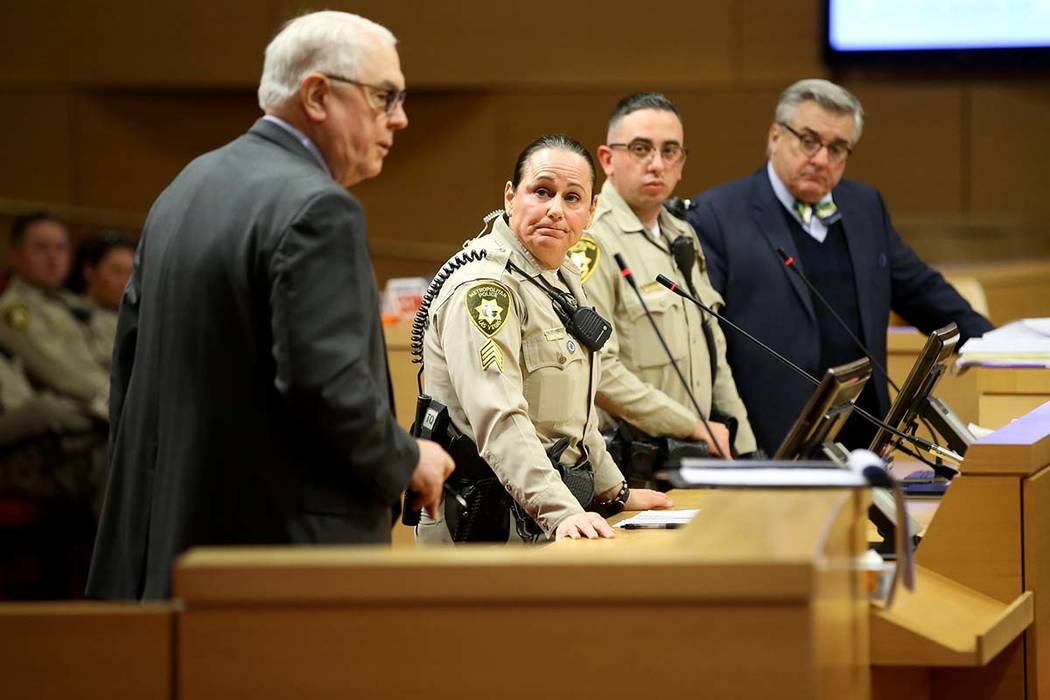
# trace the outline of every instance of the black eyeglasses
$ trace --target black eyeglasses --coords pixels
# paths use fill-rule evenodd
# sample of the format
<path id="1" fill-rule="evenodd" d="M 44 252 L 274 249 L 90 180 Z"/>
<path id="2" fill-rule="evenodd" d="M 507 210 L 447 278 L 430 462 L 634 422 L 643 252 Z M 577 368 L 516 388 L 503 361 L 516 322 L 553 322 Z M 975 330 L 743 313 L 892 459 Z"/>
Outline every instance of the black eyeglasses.
<path id="1" fill-rule="evenodd" d="M 387 114 L 393 113 L 399 105 L 403 104 L 407 95 L 407 91 L 403 90 L 398 90 L 390 87 L 373 85 L 331 74 L 323 73 L 322 75 L 331 80 L 354 85 L 366 89 L 371 101 L 371 96 L 378 98 L 381 102 L 380 109 Z"/>
<path id="2" fill-rule="evenodd" d="M 800 149 L 807 157 L 812 158 L 823 148 L 827 149 L 828 161 L 834 164 L 839 164 L 845 161 L 853 151 L 844 141 L 836 141 L 826 144 L 816 135 L 808 131 L 800 133 L 784 122 L 777 123 L 795 136 L 799 140 Z"/>
<path id="3" fill-rule="evenodd" d="M 615 148 L 626 149 L 636 160 L 645 161 L 652 157 L 657 150 L 654 144 L 646 139 L 635 139 L 628 143 L 615 143 L 607 144 L 609 148 Z M 676 143 L 666 143 L 659 148 L 660 155 L 665 164 L 673 166 L 684 160 L 688 152 L 686 148 Z"/>

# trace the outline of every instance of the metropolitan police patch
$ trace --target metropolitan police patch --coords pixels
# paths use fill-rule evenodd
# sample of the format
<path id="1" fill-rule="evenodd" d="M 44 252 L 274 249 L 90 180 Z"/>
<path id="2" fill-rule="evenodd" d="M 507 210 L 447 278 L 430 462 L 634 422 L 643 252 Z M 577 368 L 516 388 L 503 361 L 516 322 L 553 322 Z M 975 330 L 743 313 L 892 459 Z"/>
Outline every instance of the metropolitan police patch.
<path id="1" fill-rule="evenodd" d="M 502 372 L 504 366 L 504 355 L 492 338 L 504 325 L 510 313 L 510 297 L 508 291 L 500 284 L 490 281 L 486 281 L 471 286 L 467 291 L 465 297 L 465 307 L 471 321 L 489 340 L 480 348 L 480 357 L 483 371 L 493 364 Z"/>
<path id="2" fill-rule="evenodd" d="M 597 267 L 600 257 L 600 249 L 597 244 L 591 237 L 584 235 L 577 243 L 569 249 L 568 254 L 573 263 L 581 270 L 581 282 L 585 282 Z"/>
<path id="3" fill-rule="evenodd" d="M 510 312 L 510 297 L 508 291 L 502 285 L 489 281 L 472 285 L 467 291 L 465 297 L 466 310 L 472 323 L 486 336 L 490 338 L 496 334 L 504 325 Z"/>

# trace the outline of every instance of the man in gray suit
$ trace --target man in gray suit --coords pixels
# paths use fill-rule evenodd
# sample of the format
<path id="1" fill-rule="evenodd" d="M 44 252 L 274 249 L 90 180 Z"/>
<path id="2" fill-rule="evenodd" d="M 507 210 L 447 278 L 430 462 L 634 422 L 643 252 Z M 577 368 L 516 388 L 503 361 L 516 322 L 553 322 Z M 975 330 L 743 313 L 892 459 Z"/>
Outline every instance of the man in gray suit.
<path id="1" fill-rule="evenodd" d="M 394 420 L 376 285 L 367 247 L 363 209 L 345 188 L 379 174 L 396 131 L 405 127 L 404 84 L 393 35 L 381 26 L 345 12 L 322 12 L 301 16 L 286 25 L 267 47 L 258 99 L 265 115 L 242 137 L 191 162 L 159 197 L 149 214 L 120 310 L 111 385 L 111 474 L 87 588 L 88 596 L 131 599 L 169 597 L 173 559 L 192 545 L 388 542 L 400 494 L 407 486 L 419 496 L 414 506 L 435 509 L 453 462 L 436 444 L 411 438 Z"/>

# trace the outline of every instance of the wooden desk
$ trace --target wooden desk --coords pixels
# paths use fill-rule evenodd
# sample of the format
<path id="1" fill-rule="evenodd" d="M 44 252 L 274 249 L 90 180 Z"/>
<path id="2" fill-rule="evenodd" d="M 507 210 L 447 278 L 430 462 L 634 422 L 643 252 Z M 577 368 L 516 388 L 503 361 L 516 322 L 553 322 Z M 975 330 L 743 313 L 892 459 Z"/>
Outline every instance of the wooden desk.
<path id="1" fill-rule="evenodd" d="M 863 578 L 849 563 L 863 548 L 867 496 L 857 492 L 716 492 L 706 494 L 700 517 L 685 529 L 593 542 L 564 541 L 547 547 L 471 546 L 415 550 L 352 548 L 195 550 L 176 566 L 175 591 L 181 602 L 178 660 L 179 698 L 279 697 L 456 698 L 668 698 L 688 694 L 716 698 L 867 698 L 869 686 L 867 601 Z"/>
<path id="2" fill-rule="evenodd" d="M 1050 370 L 1035 368 L 982 368 L 970 369 L 969 374 L 975 375 L 978 400 L 979 424 L 985 427 L 996 429 L 1005 425 L 1015 418 L 1029 413 L 1050 400 Z"/>
<path id="3" fill-rule="evenodd" d="M 170 605 L 115 604 L 96 602 L 63 602 L 59 603 L 5 603 L 0 606 L 0 675 L 3 679 L 0 693 L 7 698 L 110 700 L 170 700 L 173 696 L 174 611 Z"/>

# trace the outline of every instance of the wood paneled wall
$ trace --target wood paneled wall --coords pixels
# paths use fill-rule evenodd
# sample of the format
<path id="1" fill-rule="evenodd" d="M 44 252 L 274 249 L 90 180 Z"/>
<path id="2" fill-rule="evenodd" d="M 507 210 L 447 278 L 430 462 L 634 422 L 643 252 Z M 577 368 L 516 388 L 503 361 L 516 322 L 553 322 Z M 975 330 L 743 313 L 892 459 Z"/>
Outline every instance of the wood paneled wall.
<path id="1" fill-rule="evenodd" d="M 1050 160 L 1050 141 L 1042 135 L 1050 119 L 1050 76 L 1029 71 L 977 75 L 921 68 L 831 72 L 820 60 L 821 3 L 774 0 L 676 0 L 656 6 L 620 0 L 541 7 L 470 0 L 459 2 L 361 0 L 325 3 L 382 21 L 399 36 L 403 67 L 409 83 L 409 129 L 400 133 L 382 176 L 355 189 L 367 208 L 378 275 L 425 274 L 479 227 L 481 215 L 499 205 L 502 185 L 522 144 L 540 133 L 554 130 L 570 132 L 592 148 L 603 142 L 606 115 L 618 98 L 635 89 L 662 89 L 681 107 L 691 154 L 679 194 L 687 195 L 750 172 L 762 164 L 765 136 L 779 90 L 800 77 L 832 77 L 855 91 L 864 103 L 869 121 L 847 174 L 879 186 L 903 235 L 930 260 L 1050 255 L 1050 200 L 1042 171 Z M 35 203 L 58 206 L 80 232 L 108 223 L 135 229 L 155 197 L 187 161 L 243 132 L 259 114 L 254 94 L 266 42 L 285 19 L 310 6 L 300 0 L 100 0 L 74 3 L 40 0 L 0 4 L 0 227 L 10 215 Z"/>

